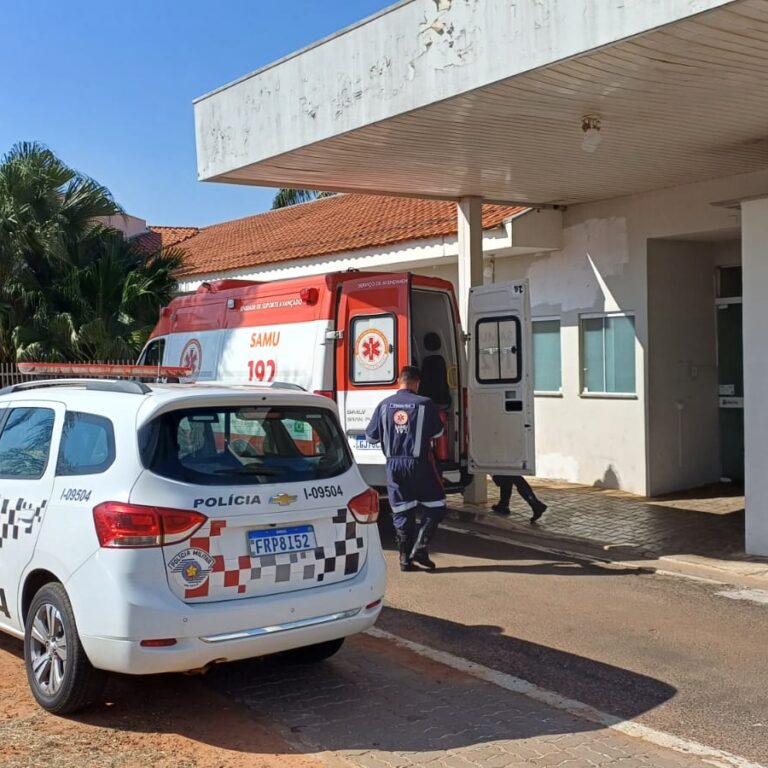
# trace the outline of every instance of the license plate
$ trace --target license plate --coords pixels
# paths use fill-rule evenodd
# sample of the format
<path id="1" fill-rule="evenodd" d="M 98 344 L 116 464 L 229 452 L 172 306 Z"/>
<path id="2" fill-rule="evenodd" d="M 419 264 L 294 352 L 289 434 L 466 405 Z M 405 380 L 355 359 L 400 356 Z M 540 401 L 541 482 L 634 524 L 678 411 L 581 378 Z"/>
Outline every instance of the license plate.
<path id="1" fill-rule="evenodd" d="M 379 445 L 368 442 L 366 438 L 362 436 L 356 436 L 354 447 L 359 450 L 372 450 L 379 449 Z"/>
<path id="2" fill-rule="evenodd" d="M 280 529 L 249 531 L 248 535 L 250 552 L 252 557 L 274 554 L 297 552 L 316 548 L 316 541 L 313 526 L 306 525 Z"/>

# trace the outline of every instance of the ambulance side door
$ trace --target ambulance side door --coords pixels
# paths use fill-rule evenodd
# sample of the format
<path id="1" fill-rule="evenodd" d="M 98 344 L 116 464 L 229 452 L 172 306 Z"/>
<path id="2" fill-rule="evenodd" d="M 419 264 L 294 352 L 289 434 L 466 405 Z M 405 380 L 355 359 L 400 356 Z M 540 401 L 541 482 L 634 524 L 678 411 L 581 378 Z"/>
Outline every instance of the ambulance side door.
<path id="1" fill-rule="evenodd" d="M 215 380 L 219 378 L 218 367 L 222 341 L 226 305 L 223 299 L 181 307 L 175 310 L 171 320 L 171 333 L 166 337 L 164 360 L 165 365 L 184 366 L 194 370 L 190 380 Z"/>
<path id="2" fill-rule="evenodd" d="M 528 284 L 526 280 L 509 283 L 500 283 L 470 289 L 468 313 L 468 369 L 467 373 L 469 444 L 469 471 L 473 474 L 528 475 L 535 474 L 535 447 L 532 366 L 532 340 Z"/>
<path id="3" fill-rule="evenodd" d="M 400 368 L 409 362 L 410 350 L 409 309 L 410 275 L 406 273 L 362 276 L 342 284 L 338 315 L 338 327 L 342 332 L 342 338 L 336 342 L 336 392 L 341 422 L 364 478 L 371 485 L 380 486 L 385 484 L 384 457 L 379 446 L 370 444 L 365 440 L 365 431 L 378 404 L 398 389 L 397 380 Z"/>

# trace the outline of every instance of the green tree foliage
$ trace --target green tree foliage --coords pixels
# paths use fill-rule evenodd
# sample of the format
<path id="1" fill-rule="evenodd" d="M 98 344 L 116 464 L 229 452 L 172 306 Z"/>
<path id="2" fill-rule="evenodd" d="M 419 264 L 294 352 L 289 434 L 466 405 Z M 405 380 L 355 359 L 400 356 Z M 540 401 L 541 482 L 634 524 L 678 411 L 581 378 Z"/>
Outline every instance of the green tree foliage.
<path id="1" fill-rule="evenodd" d="M 176 248 L 149 252 L 103 223 L 105 217 L 124 214 L 105 187 L 67 167 L 50 150 L 36 143 L 20 143 L 0 161 L 0 361 L 81 361 L 135 358 L 157 320 L 159 307 L 170 300 L 176 287 L 173 273 L 181 264 L 182 252 Z"/>
<path id="2" fill-rule="evenodd" d="M 272 208 L 273 210 L 311 201 L 319 198 L 331 196 L 336 193 L 330 192 L 318 192 L 309 190 L 288 188 L 283 188 L 278 190 L 273 199 Z"/>

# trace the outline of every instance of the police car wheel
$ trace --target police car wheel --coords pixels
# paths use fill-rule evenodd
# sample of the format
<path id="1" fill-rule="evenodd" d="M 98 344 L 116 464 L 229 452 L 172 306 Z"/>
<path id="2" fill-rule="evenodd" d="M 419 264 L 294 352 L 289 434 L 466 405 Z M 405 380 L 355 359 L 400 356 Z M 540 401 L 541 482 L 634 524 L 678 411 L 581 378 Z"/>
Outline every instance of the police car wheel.
<path id="1" fill-rule="evenodd" d="M 339 651 L 344 642 L 344 638 L 338 639 L 294 649 L 281 654 L 284 661 L 290 664 L 312 664 L 321 662 L 329 658 Z"/>
<path id="2" fill-rule="evenodd" d="M 24 655 L 29 685 L 36 700 L 45 709 L 55 714 L 67 714 L 83 708 L 100 695 L 106 681 L 106 674 L 92 667 L 81 645 L 69 599 L 62 585 L 58 583 L 50 583 L 45 585 L 36 593 L 28 610 L 25 624 Z"/>

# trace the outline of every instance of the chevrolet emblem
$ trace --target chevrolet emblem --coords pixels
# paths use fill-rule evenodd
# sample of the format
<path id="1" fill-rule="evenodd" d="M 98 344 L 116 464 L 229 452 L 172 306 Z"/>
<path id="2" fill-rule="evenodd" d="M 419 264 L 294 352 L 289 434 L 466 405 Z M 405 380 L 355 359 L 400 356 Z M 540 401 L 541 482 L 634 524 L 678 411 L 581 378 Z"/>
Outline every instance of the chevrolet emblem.
<path id="1" fill-rule="evenodd" d="M 276 504 L 280 506 L 287 506 L 293 503 L 297 500 L 297 496 L 285 493 L 281 493 L 273 496 L 269 499 L 269 504 Z"/>

